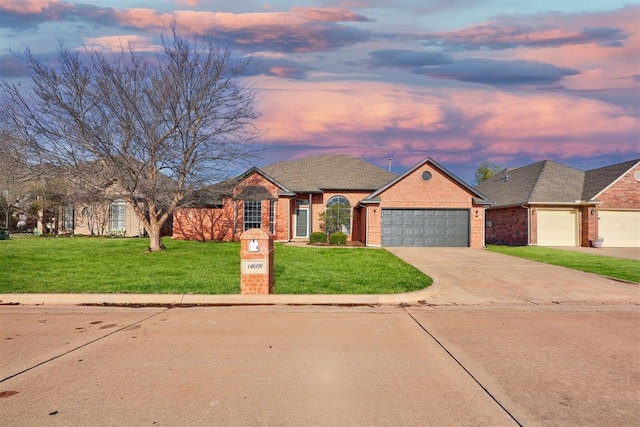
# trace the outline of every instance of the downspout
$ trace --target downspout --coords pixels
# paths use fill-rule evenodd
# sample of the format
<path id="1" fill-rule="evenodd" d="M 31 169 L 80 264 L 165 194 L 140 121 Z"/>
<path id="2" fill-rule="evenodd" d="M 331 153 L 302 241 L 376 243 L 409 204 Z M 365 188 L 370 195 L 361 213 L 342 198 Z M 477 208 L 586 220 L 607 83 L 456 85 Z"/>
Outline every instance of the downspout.
<path id="1" fill-rule="evenodd" d="M 486 208 L 482 206 L 482 225 L 481 230 L 482 228 L 482 234 L 483 248 L 487 249 L 486 238 Z"/>
<path id="2" fill-rule="evenodd" d="M 527 246 L 531 246 L 531 229 L 530 225 L 531 213 L 531 207 L 527 205 Z"/>
<path id="3" fill-rule="evenodd" d="M 365 242 L 365 246 L 368 246 L 369 230 L 369 208 L 368 206 L 364 206 L 365 212 Z"/>
<path id="4" fill-rule="evenodd" d="M 236 240 L 237 230 L 238 208 L 238 201 L 234 199 L 234 205 L 233 203 L 234 208 L 233 223 L 232 242 Z"/>
<path id="5" fill-rule="evenodd" d="M 288 198 L 287 209 L 287 241 L 291 241 L 291 231 L 292 223 L 291 208 L 292 200 L 294 200 L 290 198 L 289 200 Z"/>
<path id="6" fill-rule="evenodd" d="M 308 231 L 308 235 L 309 239 L 312 232 L 313 228 L 312 223 L 313 225 L 313 210 L 312 199 L 312 195 L 310 192 L 308 196 L 309 204 L 309 212 Z"/>

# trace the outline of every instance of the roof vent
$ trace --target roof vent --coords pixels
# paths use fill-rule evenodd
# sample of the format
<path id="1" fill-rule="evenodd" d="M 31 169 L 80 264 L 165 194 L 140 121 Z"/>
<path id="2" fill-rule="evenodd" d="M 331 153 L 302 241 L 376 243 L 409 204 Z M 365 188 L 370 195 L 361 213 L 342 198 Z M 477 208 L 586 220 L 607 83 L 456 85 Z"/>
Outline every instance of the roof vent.
<path id="1" fill-rule="evenodd" d="M 509 181 L 508 169 L 506 168 L 505 167 L 504 174 L 504 181 L 507 182 Z"/>

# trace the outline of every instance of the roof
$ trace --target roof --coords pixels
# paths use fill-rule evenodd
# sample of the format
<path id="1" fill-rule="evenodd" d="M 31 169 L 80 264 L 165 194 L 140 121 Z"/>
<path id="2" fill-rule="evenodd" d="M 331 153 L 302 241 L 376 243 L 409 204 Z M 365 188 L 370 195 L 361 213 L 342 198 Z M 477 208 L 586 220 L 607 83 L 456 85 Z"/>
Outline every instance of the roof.
<path id="1" fill-rule="evenodd" d="M 273 200 L 278 200 L 263 186 L 247 186 L 249 187 L 244 187 L 240 193 L 237 197 L 238 199 L 248 201 Z"/>
<path id="2" fill-rule="evenodd" d="M 475 188 L 470 186 L 451 172 L 430 157 L 429 156 L 404 173 L 384 185 L 365 198 L 361 203 L 372 203 L 380 200 L 378 196 L 383 192 L 412 173 L 424 164 L 429 164 L 442 172 L 446 176 L 447 176 L 459 185 L 466 189 L 473 196 L 473 203 L 481 205 L 490 205 L 493 203 L 487 197 Z"/>
<path id="3" fill-rule="evenodd" d="M 583 199 L 588 200 L 595 198 L 602 192 L 639 163 L 640 163 L 640 159 L 636 159 L 625 162 L 604 167 L 592 170 L 586 172 L 583 191 Z"/>
<path id="4" fill-rule="evenodd" d="M 630 161 L 585 172 L 550 160 L 546 160 L 526 166 L 509 169 L 504 169 L 478 185 L 476 188 L 491 198 L 495 203 L 494 207 L 499 207 L 523 205 L 539 203 L 556 203 L 561 204 L 586 202 L 591 200 L 627 172 L 638 160 Z"/>
<path id="5" fill-rule="evenodd" d="M 377 189 L 394 179 L 397 175 L 384 169 L 352 156 L 339 154 L 329 154 L 325 155 L 315 156 L 292 161 L 282 161 L 260 168 L 260 170 L 284 187 L 296 193 L 317 193 L 323 190 L 357 190 L 372 191 Z"/>

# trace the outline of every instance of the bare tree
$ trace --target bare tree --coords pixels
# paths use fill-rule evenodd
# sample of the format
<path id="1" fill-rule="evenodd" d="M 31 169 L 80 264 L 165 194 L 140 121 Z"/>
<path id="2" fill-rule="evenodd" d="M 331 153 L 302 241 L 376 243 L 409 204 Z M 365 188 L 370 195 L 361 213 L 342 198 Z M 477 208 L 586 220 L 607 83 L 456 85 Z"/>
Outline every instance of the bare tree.
<path id="1" fill-rule="evenodd" d="M 28 89 L 4 82 L 2 108 L 6 111 L 14 129 L 30 144 L 31 152 L 41 160 L 67 168 L 77 182 L 100 191 L 106 181 L 115 180 L 122 191 L 121 197 L 131 204 L 149 236 L 149 250 L 154 251 L 163 250 L 161 227 L 177 208 L 186 206 L 195 191 L 231 172 L 230 166 L 245 160 L 254 150 L 255 133 L 252 124 L 257 117 L 253 93 L 239 81 L 247 63 L 235 64 L 228 49 L 179 35 L 173 27 L 171 37 L 162 39 L 162 50 L 152 55 L 136 52 L 132 45 L 122 49 L 115 57 L 92 51 L 78 52 L 59 47 L 56 64 L 39 61 L 27 48 L 23 56 L 32 74 L 32 84 Z"/>
<path id="2" fill-rule="evenodd" d="M 0 212 L 3 218 L 4 228 L 10 228 L 10 220 L 11 216 L 17 213 L 28 213 L 29 204 L 32 200 L 32 185 L 37 176 L 37 172 L 29 167 L 25 154 L 25 148 L 20 139 L 11 133 L 0 129 L 0 153 L 2 153 L 2 157 L 0 161 Z"/>

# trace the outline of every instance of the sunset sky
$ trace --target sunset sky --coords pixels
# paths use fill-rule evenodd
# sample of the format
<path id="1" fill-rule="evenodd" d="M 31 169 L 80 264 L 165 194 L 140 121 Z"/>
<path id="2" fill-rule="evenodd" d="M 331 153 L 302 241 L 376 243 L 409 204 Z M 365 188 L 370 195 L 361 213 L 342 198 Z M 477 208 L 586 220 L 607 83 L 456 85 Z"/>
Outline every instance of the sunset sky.
<path id="1" fill-rule="evenodd" d="M 392 170 L 399 174 L 428 155 L 469 183 L 478 164 L 487 160 L 514 168 L 548 158 L 581 169 L 591 169 L 640 157 L 640 6 L 637 1 L 601 0 L 342 0 L 291 1 L 285 0 L 134 0 L 128 1 L 0 0 L 0 75 L 8 79 L 24 76 L 25 70 L 7 50 L 22 51 L 27 46 L 37 55 L 52 59 L 59 39 L 70 49 L 84 45 L 94 49 L 112 50 L 131 42 L 138 49 L 152 50 L 173 21 L 181 33 L 211 37 L 229 46 L 236 58 L 253 58 L 245 81 L 256 90 L 261 116 L 257 124 L 265 149 L 255 166 L 325 153 L 348 153 L 386 168 L 391 157 Z"/>

